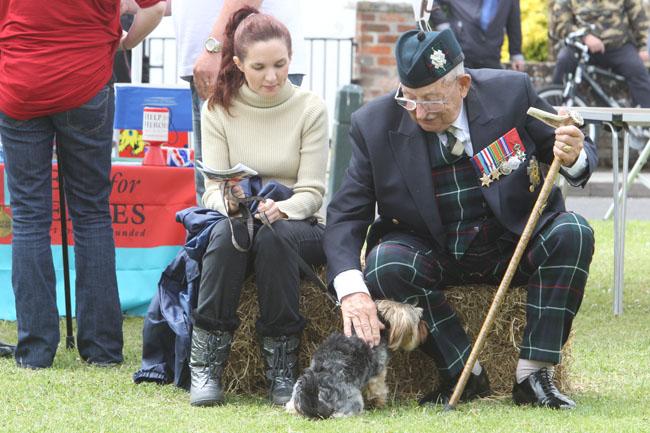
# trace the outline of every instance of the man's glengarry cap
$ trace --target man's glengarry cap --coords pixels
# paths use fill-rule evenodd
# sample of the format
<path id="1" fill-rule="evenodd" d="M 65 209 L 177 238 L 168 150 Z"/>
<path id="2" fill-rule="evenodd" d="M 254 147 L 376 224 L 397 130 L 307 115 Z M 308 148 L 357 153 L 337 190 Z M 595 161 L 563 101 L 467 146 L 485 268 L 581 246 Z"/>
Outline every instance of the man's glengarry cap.
<path id="1" fill-rule="evenodd" d="M 419 88 L 430 84 L 441 78 L 465 59 L 462 50 L 453 33 L 449 28 L 439 32 L 434 31 L 428 32 L 413 30 L 407 31 L 400 36 L 397 42 L 395 51 L 398 73 L 401 83 L 405 86 L 411 88 Z"/>

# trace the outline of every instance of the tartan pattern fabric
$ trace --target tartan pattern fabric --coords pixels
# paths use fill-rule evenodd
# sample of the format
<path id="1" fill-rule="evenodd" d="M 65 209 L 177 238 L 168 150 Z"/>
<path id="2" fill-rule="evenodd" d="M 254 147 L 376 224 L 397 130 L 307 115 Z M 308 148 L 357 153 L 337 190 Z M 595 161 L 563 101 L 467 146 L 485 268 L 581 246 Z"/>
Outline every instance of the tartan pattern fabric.
<path id="1" fill-rule="evenodd" d="M 457 315 L 446 301 L 444 287 L 450 285 L 474 283 L 499 284 L 516 245 L 517 240 L 491 219 L 482 229 L 475 241 L 459 261 L 446 252 L 436 251 L 428 242 L 409 233 L 394 232 L 387 235 L 367 256 L 365 274 L 366 282 L 374 298 L 385 298 L 416 304 L 424 309 L 423 318 L 427 323 L 432 337 L 429 341 L 432 347 L 422 348 L 433 357 L 442 375 L 451 378 L 460 373 L 471 349 L 470 342 Z M 562 347 L 568 337 L 573 319 L 579 308 L 583 295 L 594 246 L 593 231 L 584 218 L 574 213 L 560 213 L 530 241 L 513 281 L 513 285 L 527 284 L 527 322 L 520 348 L 520 358 L 555 363 L 560 363 Z"/>
<path id="2" fill-rule="evenodd" d="M 480 229 L 481 224 L 491 213 L 483 198 L 475 172 L 469 157 L 463 153 L 459 156 L 452 155 L 449 150 L 449 144 L 457 142 L 457 138 L 447 131 L 448 147 L 442 144 L 435 133 L 428 134 L 428 139 L 432 168 L 433 184 L 438 208 L 446 235 L 446 244 L 449 251 L 456 259 L 460 259 L 467 249 Z"/>

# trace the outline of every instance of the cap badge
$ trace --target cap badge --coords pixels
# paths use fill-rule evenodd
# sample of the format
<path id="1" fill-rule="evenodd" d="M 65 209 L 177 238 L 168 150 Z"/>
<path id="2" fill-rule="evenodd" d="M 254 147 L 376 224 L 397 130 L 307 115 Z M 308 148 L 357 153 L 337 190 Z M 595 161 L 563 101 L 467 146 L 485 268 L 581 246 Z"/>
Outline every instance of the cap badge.
<path id="1" fill-rule="evenodd" d="M 434 49 L 430 57 L 431 62 L 433 66 L 437 69 L 439 69 L 444 68 L 447 62 L 445 54 L 440 50 L 438 50 Z"/>

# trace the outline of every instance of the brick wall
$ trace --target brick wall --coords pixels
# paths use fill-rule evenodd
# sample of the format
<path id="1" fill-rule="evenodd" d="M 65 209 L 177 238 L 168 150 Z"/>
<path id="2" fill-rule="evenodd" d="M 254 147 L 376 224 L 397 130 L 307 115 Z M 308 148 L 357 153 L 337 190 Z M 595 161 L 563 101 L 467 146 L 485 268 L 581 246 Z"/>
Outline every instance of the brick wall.
<path id="1" fill-rule="evenodd" d="M 357 44 L 357 54 L 355 68 L 355 76 L 359 78 L 359 84 L 363 87 L 365 100 L 369 100 L 383 94 L 396 87 L 398 81 L 396 72 L 394 52 L 395 43 L 399 35 L 405 31 L 415 28 L 411 4 L 394 4 L 362 1 L 357 3 L 356 40 Z"/>

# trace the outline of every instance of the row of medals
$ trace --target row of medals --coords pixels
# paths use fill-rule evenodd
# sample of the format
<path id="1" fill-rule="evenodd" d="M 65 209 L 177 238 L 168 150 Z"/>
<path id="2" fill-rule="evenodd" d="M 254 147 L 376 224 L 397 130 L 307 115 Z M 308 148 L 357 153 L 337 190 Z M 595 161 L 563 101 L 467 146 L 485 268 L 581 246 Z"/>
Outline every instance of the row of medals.
<path id="1" fill-rule="evenodd" d="M 506 176 L 516 170 L 525 159 L 526 155 L 521 149 L 521 145 L 517 144 L 514 147 L 515 153 L 501 161 L 498 166 L 493 169 L 490 173 L 484 172 L 480 179 L 482 186 L 489 187 L 492 182 L 498 180 L 502 175 Z M 539 164 L 535 156 L 532 156 L 527 167 L 527 174 L 529 177 L 530 182 L 529 191 L 534 192 L 535 188 L 540 184 L 541 178 Z"/>

